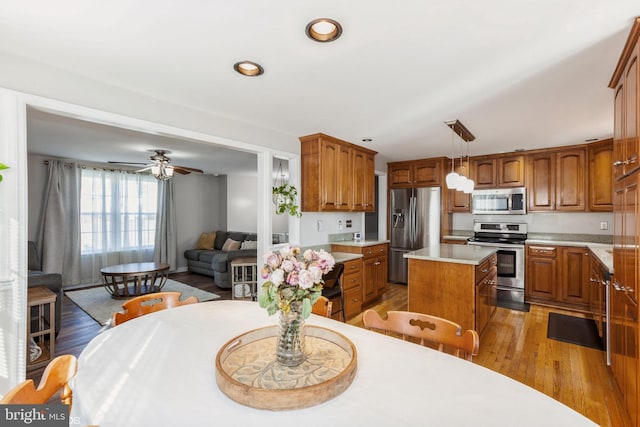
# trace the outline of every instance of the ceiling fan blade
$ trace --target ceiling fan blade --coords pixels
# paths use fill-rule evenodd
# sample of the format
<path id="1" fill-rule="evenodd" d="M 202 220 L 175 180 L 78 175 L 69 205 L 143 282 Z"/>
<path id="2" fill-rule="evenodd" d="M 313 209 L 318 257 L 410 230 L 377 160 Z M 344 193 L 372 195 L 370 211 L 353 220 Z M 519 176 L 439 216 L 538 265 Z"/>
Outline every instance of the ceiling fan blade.
<path id="1" fill-rule="evenodd" d="M 186 167 L 182 166 L 173 166 L 175 171 L 179 173 L 185 174 L 190 172 L 203 173 L 203 170 L 195 168 Z M 182 172 L 180 171 L 181 169 L 182 171 Z"/>
<path id="2" fill-rule="evenodd" d="M 142 169 L 136 170 L 135 173 L 138 173 L 146 171 L 151 169 L 154 166 L 148 166 Z"/>

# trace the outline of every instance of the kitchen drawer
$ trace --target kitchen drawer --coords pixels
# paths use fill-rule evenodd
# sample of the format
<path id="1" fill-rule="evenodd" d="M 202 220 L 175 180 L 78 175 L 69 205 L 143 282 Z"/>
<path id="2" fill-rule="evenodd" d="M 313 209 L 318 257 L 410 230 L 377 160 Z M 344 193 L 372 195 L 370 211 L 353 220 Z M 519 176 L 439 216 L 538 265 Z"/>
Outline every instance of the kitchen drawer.
<path id="1" fill-rule="evenodd" d="M 360 259 L 357 259 L 353 260 L 344 262 L 344 270 L 343 275 L 345 276 L 352 275 L 361 274 L 362 268 L 362 260 Z"/>
<path id="2" fill-rule="evenodd" d="M 527 254 L 532 256 L 545 257 L 556 257 L 557 253 L 557 248 L 553 247 L 541 246 L 527 246 Z"/>
<path id="3" fill-rule="evenodd" d="M 362 293 L 360 287 L 349 289 L 344 289 L 344 309 L 345 319 L 348 319 L 360 313 L 362 308 Z"/>
<path id="4" fill-rule="evenodd" d="M 365 247 L 362 248 L 362 254 L 363 254 L 365 258 L 373 257 L 383 255 L 387 255 L 388 251 L 388 245 L 386 244 L 379 244 L 381 245 L 377 245 Z"/>
<path id="5" fill-rule="evenodd" d="M 486 276 L 496 269 L 497 259 L 497 255 L 493 254 L 484 260 L 480 264 L 475 267 L 475 276 L 476 284 L 480 283 Z"/>

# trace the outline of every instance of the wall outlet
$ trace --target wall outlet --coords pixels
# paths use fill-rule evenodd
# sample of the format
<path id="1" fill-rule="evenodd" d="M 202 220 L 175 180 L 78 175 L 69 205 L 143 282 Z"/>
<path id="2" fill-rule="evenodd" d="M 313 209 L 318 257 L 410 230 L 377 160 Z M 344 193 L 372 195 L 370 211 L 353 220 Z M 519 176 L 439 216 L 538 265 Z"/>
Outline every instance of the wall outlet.
<path id="1" fill-rule="evenodd" d="M 608 230 L 608 222 L 606 221 L 601 221 L 600 224 L 600 230 Z"/>
<path id="2" fill-rule="evenodd" d="M 346 219 L 346 228 L 351 228 L 352 226 L 352 220 L 348 219 L 347 221 Z"/>
<path id="3" fill-rule="evenodd" d="M 342 220 L 338 220 L 338 230 L 342 230 L 343 226 L 343 222 Z"/>

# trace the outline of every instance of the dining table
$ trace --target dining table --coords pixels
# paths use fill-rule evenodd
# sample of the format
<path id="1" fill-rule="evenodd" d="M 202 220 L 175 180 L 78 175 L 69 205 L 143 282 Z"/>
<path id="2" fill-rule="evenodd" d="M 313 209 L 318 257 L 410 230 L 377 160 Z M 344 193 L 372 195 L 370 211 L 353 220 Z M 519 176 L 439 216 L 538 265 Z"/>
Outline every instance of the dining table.
<path id="1" fill-rule="evenodd" d="M 70 383 L 73 394 L 71 419 L 80 425 L 119 426 L 281 426 L 294 425 L 317 426 L 367 425 L 384 426 L 570 426 L 595 425 L 592 421 L 567 406 L 528 386 L 476 364 L 430 348 L 338 321 L 312 314 L 305 322 L 312 327 L 326 328 L 347 338 L 356 348 L 357 367 L 351 383 L 340 394 L 309 407 L 285 410 L 257 409 L 229 398 L 216 383 L 216 357 L 220 349 L 236 337 L 259 328 L 278 325 L 278 315 L 271 316 L 254 301 L 224 300 L 187 305 L 145 315 L 104 331 L 95 337 L 80 354 L 77 373 Z"/>

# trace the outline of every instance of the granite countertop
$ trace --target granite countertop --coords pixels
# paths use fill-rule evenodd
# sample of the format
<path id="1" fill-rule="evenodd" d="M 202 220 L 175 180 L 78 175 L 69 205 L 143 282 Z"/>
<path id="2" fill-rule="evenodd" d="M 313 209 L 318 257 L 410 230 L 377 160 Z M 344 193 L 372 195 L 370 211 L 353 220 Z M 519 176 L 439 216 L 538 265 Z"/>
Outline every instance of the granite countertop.
<path id="1" fill-rule="evenodd" d="M 403 254 L 405 258 L 443 262 L 478 265 L 489 256 L 496 252 L 497 248 L 452 244 L 439 244 Z"/>
<path id="2" fill-rule="evenodd" d="M 602 235 L 573 235 L 565 234 L 549 235 L 530 233 L 529 234 L 525 244 L 550 245 L 584 247 L 588 248 L 601 262 L 608 270 L 610 274 L 614 273 L 612 252 L 613 248 L 612 242 L 612 236 Z"/>
<path id="3" fill-rule="evenodd" d="M 608 270 L 610 274 L 614 274 L 613 260 L 613 256 L 612 252 L 613 248 L 613 245 L 597 244 L 587 244 L 587 246 L 591 251 L 600 261 Z"/>
<path id="4" fill-rule="evenodd" d="M 333 241 L 329 243 L 336 245 L 341 245 L 359 247 L 375 246 L 374 245 L 389 243 L 391 240 L 363 240 L 359 241 L 351 240 L 344 241 Z"/>
<path id="5" fill-rule="evenodd" d="M 362 258 L 364 256 L 361 254 L 357 254 L 341 252 L 331 252 L 331 254 L 334 258 L 335 262 L 345 262 L 350 261 L 356 259 Z"/>

